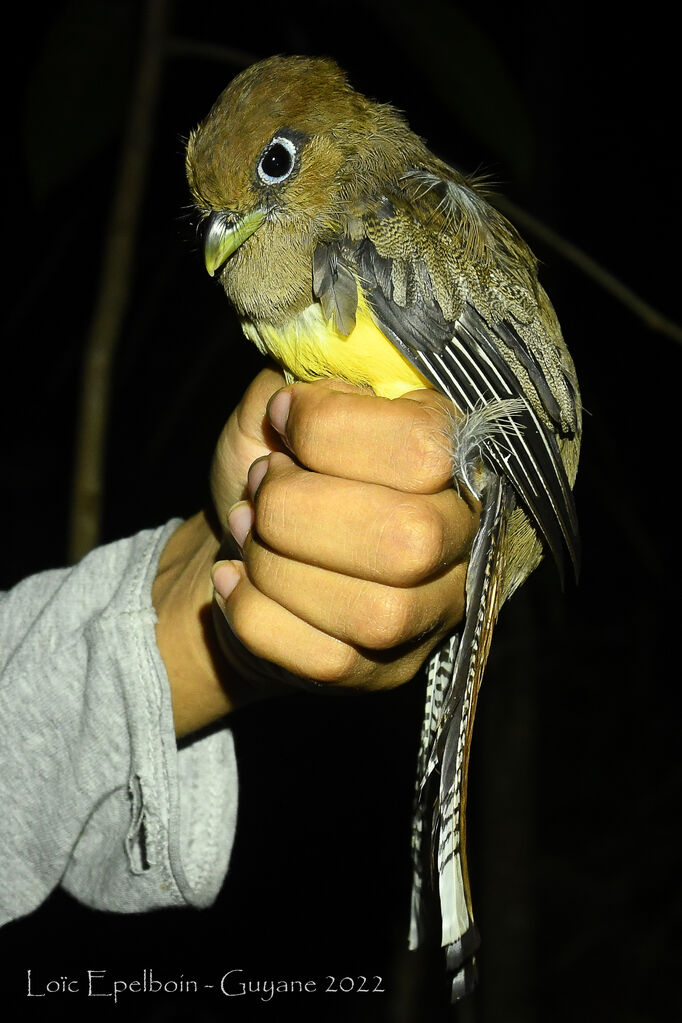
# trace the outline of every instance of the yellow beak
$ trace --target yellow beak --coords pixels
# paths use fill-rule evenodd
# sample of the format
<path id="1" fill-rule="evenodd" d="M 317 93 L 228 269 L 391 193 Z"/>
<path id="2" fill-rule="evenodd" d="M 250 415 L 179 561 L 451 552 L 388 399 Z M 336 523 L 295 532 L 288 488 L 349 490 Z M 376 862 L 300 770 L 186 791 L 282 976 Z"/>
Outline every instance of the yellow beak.
<path id="1" fill-rule="evenodd" d="M 233 221 L 228 219 L 229 215 L 219 212 L 213 212 L 207 220 L 204 241 L 204 252 L 206 269 L 210 276 L 214 276 L 242 243 L 258 229 L 266 215 L 263 210 L 257 210 Z"/>

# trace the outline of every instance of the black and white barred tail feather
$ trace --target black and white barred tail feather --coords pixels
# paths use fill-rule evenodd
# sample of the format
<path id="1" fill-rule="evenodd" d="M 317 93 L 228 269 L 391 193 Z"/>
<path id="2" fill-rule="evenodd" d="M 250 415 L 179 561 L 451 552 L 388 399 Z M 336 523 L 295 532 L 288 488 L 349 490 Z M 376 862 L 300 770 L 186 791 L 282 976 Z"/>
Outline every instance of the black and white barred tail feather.
<path id="1" fill-rule="evenodd" d="M 418 787 L 417 806 L 424 803 L 424 791 L 434 773 L 438 771 L 442 749 L 438 749 L 438 741 L 448 720 L 445 706 L 448 700 L 452 703 L 456 698 L 452 692 L 461 634 L 454 632 L 428 662 L 424 714 L 417 767 Z M 458 419 L 453 418 L 450 439 L 454 484 L 458 489 L 463 483 L 477 499 L 481 500 L 483 443 L 493 437 L 503 439 L 508 425 L 508 418 L 523 408 L 523 402 L 510 400 L 506 402 L 491 402 Z M 419 858 L 421 845 L 421 814 L 416 814 L 414 821 L 413 846 L 416 862 Z M 485 528 L 486 516 L 485 512 L 482 516 L 482 529 L 472 554 L 470 574 L 479 562 L 480 539 L 489 533 Z M 411 943 L 418 944 L 415 934 L 411 934 Z M 473 599 L 470 594 L 467 604 Z"/>
<path id="2" fill-rule="evenodd" d="M 472 550 L 467 577 L 467 614 L 460 636 L 451 636 L 429 661 L 427 695 L 413 821 L 413 861 L 414 865 L 410 941 L 410 948 L 416 948 L 427 938 L 426 902 L 430 886 L 438 889 L 441 921 L 441 943 L 445 948 L 453 1002 L 471 992 L 476 982 L 475 952 L 479 943 L 470 896 L 465 843 L 465 819 L 469 754 L 476 703 L 499 606 L 499 588 L 506 523 L 515 498 L 507 481 L 490 474 L 484 488 L 481 524 Z M 436 850 L 437 879 L 432 878 L 431 850 Z"/>
<path id="3" fill-rule="evenodd" d="M 446 948 L 447 967 L 452 976 L 452 1001 L 466 994 L 475 980 L 474 964 L 469 962 L 478 944 L 478 934 L 474 924 L 466 856 L 466 811 L 469 758 L 476 704 L 500 603 L 501 561 L 504 552 L 506 523 L 514 501 L 511 487 L 504 478 L 494 477 L 486 489 L 481 526 L 472 551 L 467 579 L 467 615 L 452 683 L 457 705 L 451 713 L 446 705 L 438 807 L 434 824 L 434 841 L 437 852 L 442 923 L 442 943 Z"/>
<path id="4" fill-rule="evenodd" d="M 431 859 L 432 840 L 430 807 L 436 803 L 439 774 L 433 772 L 433 755 L 440 732 L 444 704 L 451 692 L 456 658 L 459 645 L 459 633 L 454 632 L 433 656 L 428 662 L 425 705 L 417 767 L 417 787 L 412 825 L 412 846 L 413 878 L 409 945 L 413 950 L 425 941 L 427 926 L 425 919 L 425 887 L 436 888 L 435 879 L 431 876 L 434 865 Z"/>

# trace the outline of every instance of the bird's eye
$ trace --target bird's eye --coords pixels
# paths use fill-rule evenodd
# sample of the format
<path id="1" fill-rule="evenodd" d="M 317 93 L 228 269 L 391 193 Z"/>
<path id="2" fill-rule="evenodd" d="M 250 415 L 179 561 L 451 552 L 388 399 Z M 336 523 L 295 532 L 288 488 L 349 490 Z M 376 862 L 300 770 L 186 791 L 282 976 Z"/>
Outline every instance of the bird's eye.
<path id="1" fill-rule="evenodd" d="M 296 155 L 296 148 L 293 142 L 285 137 L 275 137 L 260 158 L 257 168 L 258 174 L 262 181 L 267 184 L 276 184 L 286 179 L 291 173 L 294 167 Z"/>

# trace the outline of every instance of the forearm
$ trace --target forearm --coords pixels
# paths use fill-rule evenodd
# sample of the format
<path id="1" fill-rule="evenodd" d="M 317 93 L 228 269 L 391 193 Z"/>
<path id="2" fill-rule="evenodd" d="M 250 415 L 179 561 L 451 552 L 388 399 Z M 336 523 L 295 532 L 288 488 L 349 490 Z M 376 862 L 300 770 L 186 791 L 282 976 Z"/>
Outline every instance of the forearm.
<path id="1" fill-rule="evenodd" d="M 231 734 L 224 728 L 181 749 L 176 748 L 167 673 L 157 647 L 151 593 L 160 554 L 178 527 L 163 527 L 98 549 L 73 568 L 44 573 L 26 580 L 0 598 L 0 793 L 4 810 L 0 830 L 0 924 L 31 911 L 60 883 L 85 903 L 126 913 L 172 905 L 208 905 L 223 881 L 233 837 L 237 782 Z"/>

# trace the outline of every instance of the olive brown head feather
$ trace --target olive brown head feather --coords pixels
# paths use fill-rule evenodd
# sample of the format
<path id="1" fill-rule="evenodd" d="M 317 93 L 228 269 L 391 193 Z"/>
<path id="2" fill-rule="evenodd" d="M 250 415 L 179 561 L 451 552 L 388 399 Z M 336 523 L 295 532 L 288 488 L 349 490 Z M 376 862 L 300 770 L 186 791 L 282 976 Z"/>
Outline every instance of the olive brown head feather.
<path id="1" fill-rule="evenodd" d="M 562 574 L 565 552 L 577 573 L 579 554 L 577 522 L 571 490 L 576 475 L 581 433 L 581 409 L 576 375 L 552 306 L 538 281 L 535 257 L 512 225 L 489 203 L 482 185 L 435 157 L 394 107 L 371 101 L 352 89 L 342 71 L 331 60 L 277 56 L 251 66 L 235 78 L 188 141 L 187 174 L 193 199 L 205 224 L 206 269 L 219 279 L 249 338 L 280 363 L 293 380 L 331 376 L 371 386 L 377 394 L 392 398 L 418 387 L 433 387 L 450 397 L 465 422 L 453 426 L 453 461 L 460 483 L 477 492 L 484 507 L 467 574 L 467 611 L 463 626 L 432 655 L 427 672 L 426 703 L 418 768 L 413 838 L 414 874 L 410 942 L 413 947 L 425 940 L 429 917 L 424 908 L 435 893 L 454 999 L 473 986 L 473 955 L 477 944 L 464 846 L 467 769 L 475 707 L 495 620 L 502 603 L 550 550 Z"/>

